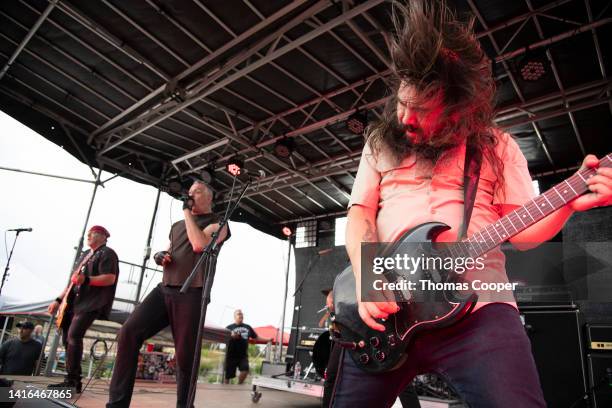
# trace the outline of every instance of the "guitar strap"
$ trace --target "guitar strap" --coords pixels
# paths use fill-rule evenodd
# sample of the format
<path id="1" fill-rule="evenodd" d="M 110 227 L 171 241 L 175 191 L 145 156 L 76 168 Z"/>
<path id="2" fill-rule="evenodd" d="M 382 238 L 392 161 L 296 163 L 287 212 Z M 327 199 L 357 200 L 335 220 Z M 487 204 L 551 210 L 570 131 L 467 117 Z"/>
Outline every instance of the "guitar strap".
<path id="1" fill-rule="evenodd" d="M 90 250 L 83 258 L 76 269 L 74 273 L 83 271 L 82 270 L 82 269 L 92 257 L 93 256 L 95 251 L 94 251 L 90 249 Z M 76 287 L 77 292 L 80 288 L 80 286 L 76 286 Z"/>
<path id="2" fill-rule="evenodd" d="M 474 204 L 480 176 L 480 172 L 482 160 L 482 151 L 474 145 L 476 144 L 467 142 L 466 146 L 466 150 L 464 166 L 464 181 L 463 185 L 464 195 L 464 211 L 463 220 L 459 230 L 457 240 L 459 241 L 466 236 Z"/>

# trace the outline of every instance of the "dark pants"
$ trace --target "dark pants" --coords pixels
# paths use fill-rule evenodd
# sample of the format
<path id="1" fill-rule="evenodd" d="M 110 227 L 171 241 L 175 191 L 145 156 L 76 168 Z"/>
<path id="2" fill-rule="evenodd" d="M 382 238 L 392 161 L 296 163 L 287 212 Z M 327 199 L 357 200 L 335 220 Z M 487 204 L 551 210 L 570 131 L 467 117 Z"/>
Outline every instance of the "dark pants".
<path id="1" fill-rule="evenodd" d="M 83 339 L 87 330 L 92 324 L 98 315 L 98 311 L 84 312 L 74 314 L 71 312 L 66 316 L 62 322 L 62 340 L 66 353 L 65 362 L 66 360 L 66 372 L 67 370 L 66 380 L 76 383 L 81 382 L 81 363 L 83 352 Z"/>
<path id="2" fill-rule="evenodd" d="M 343 353 L 342 348 L 334 343 L 332 343 L 329 361 L 325 373 L 325 377 L 321 407 L 324 408 L 329 408 L 336 383 L 337 376 L 340 363 Z M 420 408 L 420 403 L 414 386 L 410 383 L 399 395 L 400 400 L 403 408 Z"/>
<path id="3" fill-rule="evenodd" d="M 427 332 L 417 336 L 407 349 L 408 359 L 399 369 L 379 374 L 368 374 L 358 368 L 346 352 L 341 366 L 332 403 L 332 407 L 391 407 L 398 394 L 411 382 L 415 375 L 425 373 L 436 373 L 445 379 L 469 407 L 522 408 L 545 407 L 543 396 L 528 337 L 525 332 L 516 309 L 506 304 L 491 304 L 481 309 L 455 325 L 448 328 Z"/>
<path id="4" fill-rule="evenodd" d="M 114 371 L 110 386 L 108 407 L 129 407 L 132 395 L 135 380 L 139 351 L 145 340 L 151 337 L 169 325 L 174 339 L 177 365 L 177 407 L 186 407 L 190 383 L 192 365 L 195 358 L 199 361 L 199 351 L 194 355 L 200 312 L 202 288 L 190 288 L 187 293 L 181 294 L 178 287 L 167 287 L 160 284 L 154 289 L 134 311 L 123 325 L 119 334 L 118 347 Z"/>

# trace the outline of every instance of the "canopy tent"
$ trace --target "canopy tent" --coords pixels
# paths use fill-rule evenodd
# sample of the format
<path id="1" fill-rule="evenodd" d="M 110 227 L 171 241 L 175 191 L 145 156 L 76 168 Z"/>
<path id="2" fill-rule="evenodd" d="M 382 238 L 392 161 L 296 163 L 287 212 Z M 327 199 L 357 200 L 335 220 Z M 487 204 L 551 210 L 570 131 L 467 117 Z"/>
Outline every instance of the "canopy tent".
<path id="1" fill-rule="evenodd" d="M 47 307 L 51 303 L 52 299 L 47 301 L 25 304 L 4 304 L 0 309 L 0 316 L 14 316 L 24 318 L 33 318 L 49 320 L 50 316 L 47 311 Z M 112 334 L 113 338 L 119 330 L 129 315 L 130 313 L 113 308 L 108 321 L 104 320 L 95 320 L 89 330 L 95 332 Z M 230 338 L 230 331 L 222 327 L 206 325 L 202 336 L 205 341 L 224 343 Z M 151 339 L 150 342 L 171 345 L 174 343 L 170 329 L 166 328 Z"/>
<path id="2" fill-rule="evenodd" d="M 271 325 L 263 326 L 253 328 L 256 333 L 260 337 L 268 339 L 273 339 L 272 343 L 276 345 L 279 335 L 280 329 Z M 290 334 L 286 332 L 283 332 L 282 341 L 283 346 L 288 346 L 289 342 Z M 266 344 L 266 342 L 260 341 L 250 340 L 251 343 L 260 344 Z"/>

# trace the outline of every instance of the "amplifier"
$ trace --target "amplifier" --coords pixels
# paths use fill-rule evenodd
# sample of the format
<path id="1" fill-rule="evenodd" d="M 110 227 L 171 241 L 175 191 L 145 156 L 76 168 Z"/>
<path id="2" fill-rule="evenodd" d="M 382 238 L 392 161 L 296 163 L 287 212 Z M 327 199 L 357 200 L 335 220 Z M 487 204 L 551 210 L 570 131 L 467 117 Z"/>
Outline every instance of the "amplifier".
<path id="1" fill-rule="evenodd" d="M 591 407 L 596 408 L 607 408 L 612 407 L 612 355 L 608 353 L 595 353 L 587 355 L 589 375 L 589 380 L 591 387 L 591 394 L 592 402 Z"/>
<path id="2" fill-rule="evenodd" d="M 586 324 L 587 343 L 587 347 L 592 350 L 603 351 L 612 351 L 612 326 L 608 325 L 598 325 Z"/>
<path id="3" fill-rule="evenodd" d="M 300 348 L 307 348 L 312 349 L 316 341 L 322 333 L 326 332 L 328 330 L 324 328 L 302 328 L 299 333 L 299 337 L 298 346 Z"/>

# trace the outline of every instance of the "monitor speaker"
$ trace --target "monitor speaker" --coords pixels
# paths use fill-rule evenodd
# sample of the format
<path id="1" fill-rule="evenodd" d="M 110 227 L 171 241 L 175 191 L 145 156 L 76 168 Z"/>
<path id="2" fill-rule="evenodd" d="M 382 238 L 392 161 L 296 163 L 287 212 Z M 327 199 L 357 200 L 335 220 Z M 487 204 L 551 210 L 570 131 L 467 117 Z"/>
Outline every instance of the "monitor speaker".
<path id="1" fill-rule="evenodd" d="M 584 396 L 588 390 L 585 370 L 584 349 L 581 334 L 582 323 L 579 310 L 532 310 L 520 312 L 527 333 L 530 339 L 535 362 L 537 367 L 547 407 L 552 408 L 567 408 Z M 573 408 L 582 407 L 577 405 Z"/>

